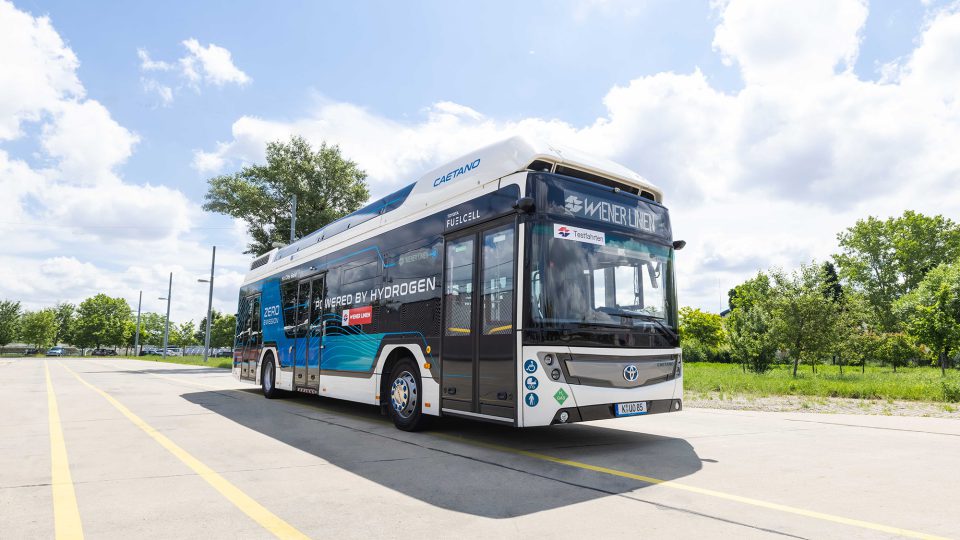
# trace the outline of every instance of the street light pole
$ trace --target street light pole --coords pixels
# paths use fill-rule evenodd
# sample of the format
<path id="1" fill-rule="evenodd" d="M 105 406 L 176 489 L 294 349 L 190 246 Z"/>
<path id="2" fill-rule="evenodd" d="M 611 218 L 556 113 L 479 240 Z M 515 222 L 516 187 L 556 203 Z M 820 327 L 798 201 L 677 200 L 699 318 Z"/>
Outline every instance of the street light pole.
<path id="1" fill-rule="evenodd" d="M 170 308 L 172 293 L 172 271 L 169 275 L 168 294 L 166 298 L 159 298 L 167 300 L 166 317 L 163 344 L 162 358 L 165 359 L 167 355 L 168 340 L 169 334 L 169 324 Z"/>
<path id="2" fill-rule="evenodd" d="M 211 332 L 212 300 L 214 281 L 214 272 L 215 264 L 216 246 L 213 246 L 212 251 L 211 270 L 209 280 L 198 279 L 198 282 L 209 282 L 208 311 L 207 310 L 205 337 L 204 359 L 204 363 L 207 363 L 209 355 Z"/>
<path id="3" fill-rule="evenodd" d="M 294 243 L 296 239 L 295 229 L 296 225 L 297 211 L 297 195 L 293 193 L 291 204 L 291 219 L 290 240 L 290 244 Z"/>
<path id="4" fill-rule="evenodd" d="M 139 293 L 136 328 L 135 341 L 135 355 L 139 357 L 139 350 L 140 328 L 141 316 L 142 294 L 142 289 Z"/>

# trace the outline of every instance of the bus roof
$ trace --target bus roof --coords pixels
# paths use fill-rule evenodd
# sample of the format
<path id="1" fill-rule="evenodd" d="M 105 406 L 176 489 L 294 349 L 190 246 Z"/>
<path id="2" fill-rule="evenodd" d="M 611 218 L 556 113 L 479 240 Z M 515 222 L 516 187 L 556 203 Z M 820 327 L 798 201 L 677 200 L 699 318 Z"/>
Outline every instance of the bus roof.
<path id="1" fill-rule="evenodd" d="M 638 174 L 622 165 L 569 148 L 522 136 L 516 136 L 479 149 L 437 167 L 421 176 L 413 183 L 323 227 L 286 246 L 259 256 L 251 263 L 250 270 L 254 271 L 267 264 L 287 258 L 310 246 L 316 245 L 385 213 L 396 211 L 399 218 L 432 205 L 439 204 L 479 185 L 524 170 L 553 170 L 561 174 L 596 176 L 634 190 L 662 203 L 662 191 Z"/>

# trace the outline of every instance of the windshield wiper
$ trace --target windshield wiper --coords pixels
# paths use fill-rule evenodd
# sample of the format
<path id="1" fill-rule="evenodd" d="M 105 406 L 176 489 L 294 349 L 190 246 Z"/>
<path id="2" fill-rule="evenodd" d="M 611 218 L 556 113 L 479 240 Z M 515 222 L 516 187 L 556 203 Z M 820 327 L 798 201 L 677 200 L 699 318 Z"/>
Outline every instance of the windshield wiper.
<path id="1" fill-rule="evenodd" d="M 635 313 L 621 310 L 610 314 L 631 318 L 637 318 L 655 323 L 662 330 L 675 342 L 679 343 L 679 334 L 663 322 L 661 318 L 645 313 Z"/>

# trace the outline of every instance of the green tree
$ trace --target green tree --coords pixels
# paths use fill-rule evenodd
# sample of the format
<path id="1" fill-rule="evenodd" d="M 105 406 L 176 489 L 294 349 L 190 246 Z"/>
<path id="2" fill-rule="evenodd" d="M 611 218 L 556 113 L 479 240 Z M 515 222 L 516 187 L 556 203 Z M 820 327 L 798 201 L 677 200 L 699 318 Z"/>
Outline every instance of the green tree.
<path id="1" fill-rule="evenodd" d="M 20 303 L 8 300 L 0 301 L 0 351 L 8 344 L 17 340 L 19 336 L 20 318 Z"/>
<path id="2" fill-rule="evenodd" d="M 863 336 L 871 327 L 871 313 L 869 305 L 863 295 L 855 291 L 845 291 L 841 290 L 839 297 L 830 294 L 826 297 L 832 302 L 835 312 L 834 326 L 831 330 L 829 349 L 835 358 L 842 376 L 845 361 L 865 360 L 865 357 L 860 354 L 863 350 Z M 830 272 L 825 272 L 826 280 L 830 282 Z M 840 298 L 834 302 L 833 298 Z"/>
<path id="3" fill-rule="evenodd" d="M 54 344 L 66 343 L 70 339 L 76 308 L 72 303 L 58 303 L 53 308 L 55 315 L 57 329 L 54 340 Z"/>
<path id="4" fill-rule="evenodd" d="M 234 343 L 236 327 L 236 316 L 231 314 L 222 316 L 217 318 L 213 318 L 213 324 L 211 330 L 211 347 L 220 348 L 233 347 Z"/>
<path id="5" fill-rule="evenodd" d="M 902 278 L 904 292 L 913 291 L 928 273 L 941 264 L 954 262 L 960 260 L 960 225 L 951 220 L 940 215 L 930 217 L 911 211 L 906 211 L 901 217 L 894 220 L 893 241 L 897 269 Z"/>
<path id="6" fill-rule="evenodd" d="M 776 357 L 776 344 L 772 335 L 770 308 L 773 293 L 769 277 L 761 272 L 751 279 L 731 289 L 728 294 L 730 307 L 730 311 L 723 321 L 732 355 L 747 369 L 755 373 L 763 373 L 770 369 Z"/>
<path id="7" fill-rule="evenodd" d="M 162 346 L 165 321 L 165 316 L 157 313 L 143 313 L 141 316 L 141 334 L 140 341 L 141 345 L 152 345 L 158 347 Z"/>
<path id="8" fill-rule="evenodd" d="M 55 310 L 51 309 L 46 309 L 37 311 L 26 312 L 21 316 L 20 331 L 20 336 L 23 341 L 40 349 L 45 348 L 52 344 L 57 331 Z"/>
<path id="9" fill-rule="evenodd" d="M 724 344 L 724 331 L 721 316 L 716 314 L 705 312 L 699 309 L 688 307 L 683 307 L 679 310 L 680 324 L 680 332 L 681 342 L 688 340 L 696 341 L 713 350 L 717 350 Z"/>
<path id="10" fill-rule="evenodd" d="M 937 354 L 942 374 L 945 374 L 946 363 L 952 350 L 960 346 L 960 260 L 952 265 L 942 264 L 929 272 L 913 291 L 907 294 L 896 303 L 896 312 L 904 318 L 909 333 Z"/>
<path id="11" fill-rule="evenodd" d="M 266 146 L 266 164 L 247 166 L 235 174 L 218 176 L 208 180 L 209 188 L 205 196 L 204 209 L 244 220 L 252 240 L 245 253 L 260 254 L 271 250 L 274 242 L 287 242 L 291 223 L 290 202 L 295 194 L 298 201 L 295 235 L 299 238 L 357 209 L 370 196 L 365 181 L 366 174 L 352 161 L 343 157 L 338 146 L 329 146 L 323 142 L 315 152 L 304 138 L 295 135 L 288 142 L 274 141 Z"/>
<path id="12" fill-rule="evenodd" d="M 176 325 L 171 324 L 171 330 L 169 340 L 172 345 L 183 348 L 198 343 L 195 336 L 196 328 L 192 320 Z"/>
<path id="13" fill-rule="evenodd" d="M 938 215 L 931 217 L 907 210 L 902 216 L 883 220 L 873 217 L 857 221 L 855 225 L 840 233 L 838 239 L 841 252 L 833 257 L 840 268 L 840 275 L 865 294 L 874 312 L 881 329 L 887 332 L 896 331 L 900 322 L 895 313 L 893 305 L 898 298 L 914 289 L 928 272 L 940 264 L 957 260 L 960 256 L 960 227 L 951 220 Z"/>
<path id="14" fill-rule="evenodd" d="M 749 307 L 733 310 L 724 321 L 726 328 L 732 355 L 740 361 L 744 368 L 756 373 L 763 373 L 770 369 L 775 359 L 776 353 L 776 347 L 771 330 L 770 315 L 765 305 L 755 304 Z"/>
<path id="15" fill-rule="evenodd" d="M 896 372 L 898 367 L 906 364 L 909 359 L 918 357 L 920 353 L 916 346 L 912 342 L 910 336 L 904 333 L 888 333 L 883 335 L 883 340 L 879 355 L 883 362 L 888 363 L 893 367 L 893 371 Z"/>
<path id="16" fill-rule="evenodd" d="M 79 305 L 74 326 L 74 344 L 82 348 L 105 345 L 121 345 L 125 343 L 126 331 L 127 327 L 126 322 L 131 319 L 130 307 L 123 298 L 112 298 L 102 293 L 85 300 Z"/>
<path id="17" fill-rule="evenodd" d="M 825 282 L 824 275 L 820 266 L 813 263 L 804 265 L 789 275 L 781 270 L 773 271 L 774 291 L 770 304 L 770 312 L 772 316 L 772 332 L 778 345 L 788 350 L 793 360 L 793 376 L 797 375 L 798 367 L 805 357 L 813 366 L 822 355 L 828 353 L 831 344 L 832 331 L 836 323 L 836 309 L 832 301 L 824 296 Z"/>
<path id="18" fill-rule="evenodd" d="M 215 348 L 232 347 L 234 342 L 235 332 L 235 315 L 230 315 L 224 314 L 216 310 L 212 310 L 212 317 L 210 347 Z M 205 340 L 206 324 L 206 317 L 204 317 L 198 325 L 195 335 L 197 344 L 203 344 Z"/>
<path id="19" fill-rule="evenodd" d="M 765 302 L 771 293 L 771 287 L 770 277 L 761 271 L 756 276 L 729 290 L 728 294 L 729 306 L 732 312 L 742 308 L 748 308 L 761 303 Z"/>

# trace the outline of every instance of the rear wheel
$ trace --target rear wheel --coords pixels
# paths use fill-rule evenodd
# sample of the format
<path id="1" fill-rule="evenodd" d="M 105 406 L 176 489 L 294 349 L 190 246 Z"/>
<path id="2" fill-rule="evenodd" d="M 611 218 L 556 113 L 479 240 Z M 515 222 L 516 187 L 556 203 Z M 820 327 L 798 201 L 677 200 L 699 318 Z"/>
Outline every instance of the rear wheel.
<path id="1" fill-rule="evenodd" d="M 421 380 L 416 364 L 410 359 L 404 359 L 396 364 L 390 376 L 388 412 L 396 427 L 405 431 L 417 431 L 426 427 L 428 419 L 422 412 L 422 403 Z"/>
<path id="2" fill-rule="evenodd" d="M 274 361 L 272 356 L 268 356 L 264 361 L 264 365 L 261 377 L 261 385 L 264 397 L 271 399 L 278 397 L 280 391 L 276 387 L 276 373 Z"/>

